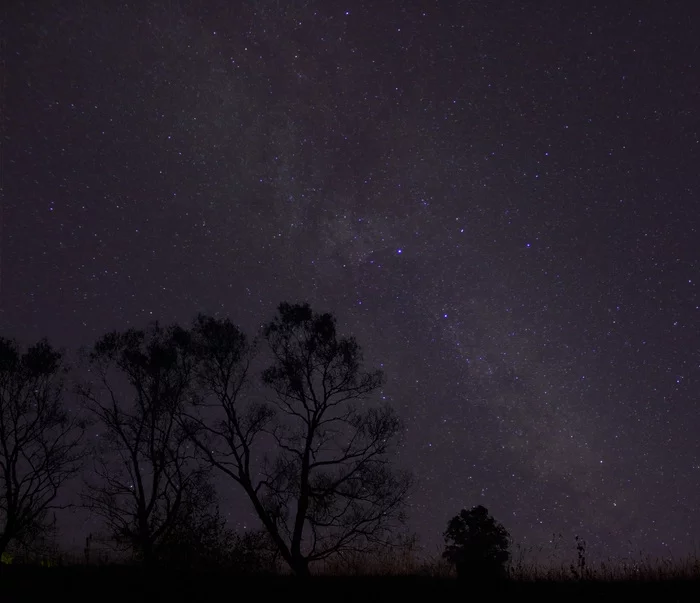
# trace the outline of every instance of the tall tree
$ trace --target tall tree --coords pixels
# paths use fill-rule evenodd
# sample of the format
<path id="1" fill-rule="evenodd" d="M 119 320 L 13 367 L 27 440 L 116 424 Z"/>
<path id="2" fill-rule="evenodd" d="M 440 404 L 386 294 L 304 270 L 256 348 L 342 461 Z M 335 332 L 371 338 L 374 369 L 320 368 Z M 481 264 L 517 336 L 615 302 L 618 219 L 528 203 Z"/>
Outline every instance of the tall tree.
<path id="1" fill-rule="evenodd" d="M 47 517 L 50 510 L 64 507 L 56 504 L 56 498 L 62 485 L 80 469 L 81 456 L 81 442 L 84 431 L 84 423 L 64 408 L 62 397 L 64 390 L 62 355 L 43 339 L 22 353 L 16 341 L 0 338 L 0 554 L 5 551 L 10 543 L 21 544 L 34 539 L 52 527 Z"/>
<path id="2" fill-rule="evenodd" d="M 338 338 L 334 316 L 314 313 L 308 305 L 280 304 L 277 316 L 264 327 L 263 335 L 271 354 L 271 364 L 261 375 L 272 394 L 266 403 L 246 401 L 245 387 L 249 379 L 251 347 L 244 335 L 229 321 L 199 316 L 193 331 L 200 358 L 199 372 L 202 397 L 197 404 L 202 412 L 188 418 L 188 432 L 212 465 L 241 485 L 283 559 L 297 575 L 308 576 L 310 563 L 348 552 L 365 551 L 391 542 L 393 529 L 403 522 L 403 506 L 412 481 L 408 474 L 393 471 L 387 456 L 400 431 L 400 423 L 390 406 L 363 408 L 363 402 L 380 388 L 384 376 L 379 371 L 365 372 L 362 368 L 362 354 L 354 338 Z M 271 446 L 273 454 L 262 454 Z"/>
<path id="3" fill-rule="evenodd" d="M 179 414 L 187 403 L 192 392 L 194 361 L 188 332 L 176 326 L 163 328 L 154 322 L 146 331 L 130 330 L 123 333 L 112 332 L 98 340 L 88 355 L 90 370 L 95 378 L 80 390 L 88 408 L 97 418 L 103 429 L 94 464 L 95 479 L 88 480 L 85 496 L 87 505 L 105 521 L 113 539 L 121 548 L 130 549 L 148 566 L 158 560 L 160 546 L 179 525 L 188 497 L 194 496 L 202 477 L 202 470 L 195 461 L 192 448 L 179 425 Z"/>

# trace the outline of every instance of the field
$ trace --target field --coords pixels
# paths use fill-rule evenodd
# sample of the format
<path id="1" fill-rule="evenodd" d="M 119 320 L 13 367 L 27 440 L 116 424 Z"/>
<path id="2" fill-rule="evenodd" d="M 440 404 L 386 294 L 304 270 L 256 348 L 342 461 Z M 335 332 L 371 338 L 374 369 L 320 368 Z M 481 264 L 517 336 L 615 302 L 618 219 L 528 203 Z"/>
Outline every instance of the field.
<path id="1" fill-rule="evenodd" d="M 54 600 L 60 593 L 60 599 L 68 601 L 179 601 L 244 600 L 261 597 L 265 600 L 356 601 L 363 603 L 409 600 L 439 601 L 482 600 L 487 596 L 497 600 L 526 597 L 540 600 L 593 601 L 597 599 L 627 601 L 643 599 L 668 602 L 700 600 L 700 566 L 694 558 L 683 563 L 647 562 L 619 566 L 577 567 L 573 565 L 550 568 L 523 565 L 511 568 L 509 579 L 495 584 L 480 584 L 457 579 L 446 566 L 437 561 L 412 567 L 364 567 L 327 568 L 325 573 L 305 580 L 286 575 L 246 576 L 218 571 L 176 571 L 161 569 L 148 572 L 136 566 L 120 565 L 68 565 L 60 567 L 5 566 L 0 580 L 0 602 L 7 603 Z"/>

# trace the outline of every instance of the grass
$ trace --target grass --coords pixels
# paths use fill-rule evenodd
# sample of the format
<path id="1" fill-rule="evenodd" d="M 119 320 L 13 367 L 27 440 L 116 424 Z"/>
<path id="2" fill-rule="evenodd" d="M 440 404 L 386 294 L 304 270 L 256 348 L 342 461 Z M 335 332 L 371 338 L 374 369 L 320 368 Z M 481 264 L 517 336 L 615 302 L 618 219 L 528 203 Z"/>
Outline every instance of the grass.
<path id="1" fill-rule="evenodd" d="M 628 558 L 617 561 L 612 560 L 592 562 L 587 558 L 585 541 L 576 538 L 574 551 L 571 560 L 557 561 L 556 554 L 567 556 L 557 545 L 545 561 L 534 561 L 543 557 L 541 548 L 537 551 L 516 546 L 508 570 L 509 581 L 516 583 L 547 582 L 572 583 L 589 582 L 647 582 L 670 581 L 700 581 L 700 558 L 694 553 L 685 558 L 654 558 L 640 554 L 637 559 Z M 436 578 L 457 578 L 452 565 L 442 559 L 439 550 L 431 555 L 421 555 L 416 549 L 406 549 L 397 553 L 381 555 L 370 558 L 360 556 L 338 559 L 316 569 L 316 574 L 338 576 L 412 576 Z"/>
<path id="2" fill-rule="evenodd" d="M 359 601 L 363 602 L 409 599 L 445 601 L 483 598 L 484 594 L 490 594 L 497 600 L 513 597 L 534 597 L 547 600 L 588 600 L 592 597 L 635 599 L 639 597 L 670 601 L 700 600 L 700 561 L 695 554 L 681 560 L 643 558 L 613 562 L 590 563 L 586 556 L 585 542 L 578 540 L 571 561 L 534 562 L 532 551 L 516 548 L 506 582 L 476 585 L 457 580 L 453 568 L 440 557 L 439 553 L 426 557 L 411 549 L 369 558 L 357 556 L 334 560 L 314 569 L 314 577 L 305 582 L 283 573 L 266 577 L 238 576 L 219 571 L 170 571 L 163 569 L 148 573 L 137 566 L 114 563 L 106 564 L 65 563 L 61 566 L 6 566 L 0 579 L 0 601 L 7 602 L 47 599 L 58 593 L 65 593 L 66 600 L 77 601 L 101 600 L 170 601 L 211 600 L 223 597 L 233 599 L 245 592 L 245 600 L 254 594 L 269 600 L 287 600 L 299 598 L 307 600 Z"/>

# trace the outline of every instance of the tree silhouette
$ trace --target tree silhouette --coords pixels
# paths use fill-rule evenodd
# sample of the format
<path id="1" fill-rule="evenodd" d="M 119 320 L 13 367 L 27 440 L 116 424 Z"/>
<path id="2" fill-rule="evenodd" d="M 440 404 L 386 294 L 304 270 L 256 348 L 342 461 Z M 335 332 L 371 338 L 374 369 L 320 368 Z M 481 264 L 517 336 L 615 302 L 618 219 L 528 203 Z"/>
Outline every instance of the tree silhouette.
<path id="1" fill-rule="evenodd" d="M 455 565 L 459 577 L 475 580 L 493 580 L 505 577 L 505 565 L 510 558 L 510 536 L 506 529 L 491 516 L 486 508 L 480 505 L 468 511 L 464 509 L 456 516 L 449 521 L 444 537 L 447 546 L 442 556 Z"/>
<path id="2" fill-rule="evenodd" d="M 298 576 L 309 576 L 309 563 L 348 552 L 359 552 L 390 543 L 393 529 L 403 522 L 402 508 L 411 484 L 410 475 L 393 472 L 386 457 L 400 430 L 400 423 L 390 406 L 362 410 L 361 403 L 382 385 L 382 373 L 361 370 L 362 354 L 354 338 L 338 338 L 335 319 L 329 314 L 314 314 L 308 305 L 280 304 L 277 316 L 264 327 L 263 334 L 273 360 L 261 377 L 273 394 L 268 403 L 246 401 L 243 394 L 248 381 L 252 348 L 242 333 L 230 322 L 199 316 L 193 331 L 200 357 L 200 380 L 203 396 L 197 403 L 203 412 L 189 417 L 188 432 L 212 465 L 241 485 L 282 558 Z M 273 444 L 274 454 L 265 454 L 257 466 L 254 451 L 258 444 Z"/>
<path id="3" fill-rule="evenodd" d="M 0 338 L 0 556 L 10 544 L 27 544 L 52 528 L 47 518 L 49 510 L 65 507 L 54 503 L 61 486 L 79 470 L 82 457 L 80 445 L 84 430 L 84 423 L 68 413 L 63 407 L 62 396 L 64 390 L 62 356 L 46 340 L 42 340 L 22 353 L 16 341 Z"/>
<path id="4" fill-rule="evenodd" d="M 204 475 L 194 456 L 194 451 L 179 424 L 179 414 L 191 398 L 194 370 L 194 358 L 188 332 L 176 326 L 164 329 L 154 322 L 146 331 L 130 330 L 123 333 L 112 332 L 99 339 L 87 356 L 94 382 L 79 388 L 87 407 L 98 419 L 104 430 L 96 451 L 95 472 L 98 479 L 87 481 L 85 499 L 88 507 L 105 520 L 109 533 L 120 548 L 131 550 L 147 566 L 158 561 L 161 546 L 187 517 L 186 506 L 200 497 Z"/>

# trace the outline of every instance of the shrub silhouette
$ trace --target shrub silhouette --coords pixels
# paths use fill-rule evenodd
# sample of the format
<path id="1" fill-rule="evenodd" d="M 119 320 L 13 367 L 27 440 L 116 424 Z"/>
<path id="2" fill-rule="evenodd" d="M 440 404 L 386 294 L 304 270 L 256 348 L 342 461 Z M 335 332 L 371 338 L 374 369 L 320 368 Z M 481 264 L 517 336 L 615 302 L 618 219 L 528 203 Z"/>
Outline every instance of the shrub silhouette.
<path id="1" fill-rule="evenodd" d="M 505 578 L 507 574 L 505 564 L 510 560 L 510 536 L 506 529 L 492 517 L 484 506 L 479 505 L 468 511 L 464 509 L 456 516 L 449 521 L 444 536 L 446 547 L 442 557 L 455 565 L 459 579 L 486 581 L 495 581 Z"/>

